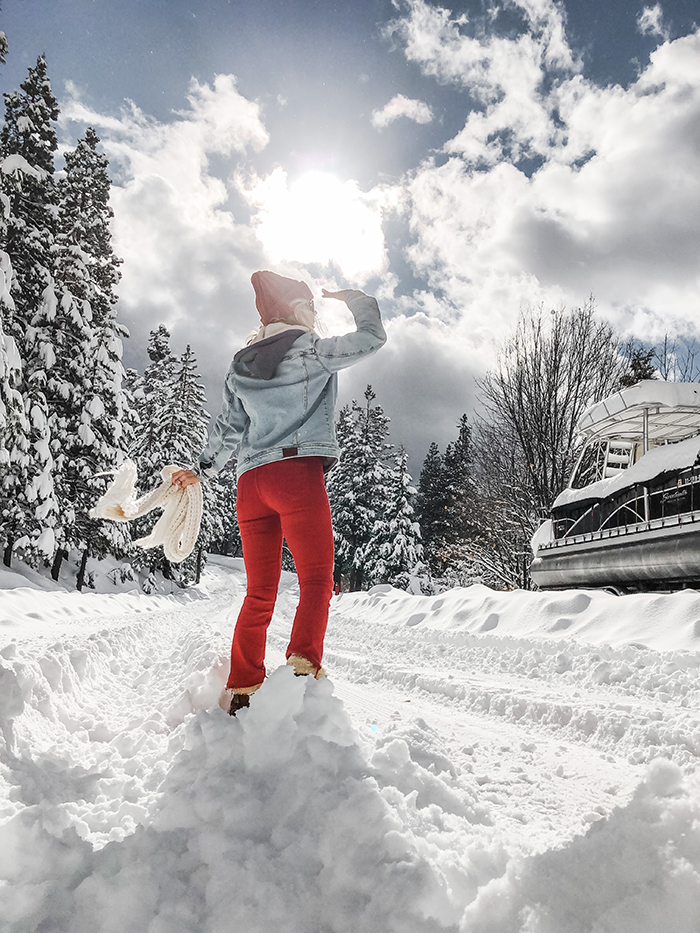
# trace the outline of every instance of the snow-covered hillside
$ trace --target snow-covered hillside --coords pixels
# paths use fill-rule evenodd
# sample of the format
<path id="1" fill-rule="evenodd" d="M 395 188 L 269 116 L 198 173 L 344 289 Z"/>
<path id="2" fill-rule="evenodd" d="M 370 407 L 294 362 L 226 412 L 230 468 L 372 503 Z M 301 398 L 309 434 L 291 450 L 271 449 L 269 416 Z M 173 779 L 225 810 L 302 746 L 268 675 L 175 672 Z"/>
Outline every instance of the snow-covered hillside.
<path id="1" fill-rule="evenodd" d="M 214 557 L 201 587 L 175 595 L 73 593 L 3 573 L 0 607 L 0 915 L 7 933 L 229 933 L 394 933 L 448 930 L 475 933 L 692 933 L 700 931 L 700 593 L 618 597 L 597 593 L 495 593 L 481 586 L 420 598 L 385 587 L 334 598 L 325 659 L 327 682 L 296 678 L 281 664 L 296 597 L 295 579 L 285 575 L 270 635 L 267 682 L 248 709 L 232 719 L 214 705 L 225 676 L 232 620 L 244 594 L 242 564 Z"/>

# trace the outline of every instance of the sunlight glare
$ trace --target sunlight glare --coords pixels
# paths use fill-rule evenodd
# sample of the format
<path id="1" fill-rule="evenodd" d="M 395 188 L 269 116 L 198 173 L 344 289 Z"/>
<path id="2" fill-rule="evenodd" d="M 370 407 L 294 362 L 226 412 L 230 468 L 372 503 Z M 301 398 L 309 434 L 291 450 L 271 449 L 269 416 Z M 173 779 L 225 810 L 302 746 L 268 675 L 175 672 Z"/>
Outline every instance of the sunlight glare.
<path id="1" fill-rule="evenodd" d="M 332 174 L 314 171 L 304 174 L 290 185 L 285 171 L 278 167 L 266 178 L 258 179 L 244 193 L 249 202 L 259 209 L 254 222 L 256 233 L 274 262 L 291 261 L 302 263 L 335 263 L 347 279 L 364 278 L 383 269 L 386 261 L 382 225 L 383 194 L 378 190 L 363 194 L 354 180 L 342 181 Z"/>

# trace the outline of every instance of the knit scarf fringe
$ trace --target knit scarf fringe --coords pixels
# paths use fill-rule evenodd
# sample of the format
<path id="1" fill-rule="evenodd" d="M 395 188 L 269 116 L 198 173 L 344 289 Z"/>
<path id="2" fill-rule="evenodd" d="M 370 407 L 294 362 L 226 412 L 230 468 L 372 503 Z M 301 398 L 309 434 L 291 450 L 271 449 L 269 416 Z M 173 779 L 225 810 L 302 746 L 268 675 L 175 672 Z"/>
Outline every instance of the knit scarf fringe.
<path id="1" fill-rule="evenodd" d="M 90 517 L 122 522 L 138 518 L 157 508 L 161 508 L 163 512 L 150 534 L 133 542 L 146 550 L 163 544 L 165 557 L 171 562 L 179 563 L 191 554 L 199 533 L 203 508 L 201 482 L 183 488 L 173 485 L 171 476 L 182 467 L 167 464 L 161 471 L 162 484 L 153 491 L 137 499 L 136 494 L 137 471 L 134 461 L 125 460 L 117 470 L 114 481 L 90 512 Z"/>

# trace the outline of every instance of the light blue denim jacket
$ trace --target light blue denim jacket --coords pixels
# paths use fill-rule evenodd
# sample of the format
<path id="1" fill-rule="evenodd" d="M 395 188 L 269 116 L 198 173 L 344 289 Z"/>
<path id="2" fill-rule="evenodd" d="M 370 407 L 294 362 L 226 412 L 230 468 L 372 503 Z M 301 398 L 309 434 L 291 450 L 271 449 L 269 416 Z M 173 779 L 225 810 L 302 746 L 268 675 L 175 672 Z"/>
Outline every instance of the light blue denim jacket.
<path id="1" fill-rule="evenodd" d="M 356 331 L 345 335 L 323 338 L 313 332 L 300 330 L 296 339 L 289 331 L 286 343 L 290 344 L 270 378 L 255 374 L 241 357 L 246 357 L 246 348 L 235 355 L 225 381 L 222 410 L 212 429 L 206 446 L 199 457 L 199 471 L 204 477 L 219 472 L 233 454 L 237 452 L 237 474 L 289 457 L 319 456 L 325 459 L 327 469 L 334 464 L 340 454 L 335 433 L 335 406 L 337 394 L 337 372 L 376 352 L 387 341 L 376 299 L 354 290 L 345 300 L 355 319 Z"/>

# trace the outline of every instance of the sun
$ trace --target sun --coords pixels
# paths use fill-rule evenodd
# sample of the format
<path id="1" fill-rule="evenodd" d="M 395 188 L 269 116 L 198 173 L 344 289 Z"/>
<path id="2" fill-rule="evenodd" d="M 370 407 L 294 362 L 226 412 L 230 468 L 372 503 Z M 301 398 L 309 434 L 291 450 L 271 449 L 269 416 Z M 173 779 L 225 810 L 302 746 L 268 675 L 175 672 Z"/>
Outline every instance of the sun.
<path id="1" fill-rule="evenodd" d="M 259 210 L 253 221 L 256 233 L 274 262 L 291 261 L 302 263 L 335 263 L 347 279 L 365 278 L 370 274 L 382 271 L 386 262 L 385 246 L 382 224 L 384 197 L 380 190 L 363 193 L 355 180 L 342 181 L 334 175 L 318 171 L 308 171 L 290 184 L 285 171 L 278 167 L 267 178 L 259 179 L 243 192 L 249 202 Z"/>

